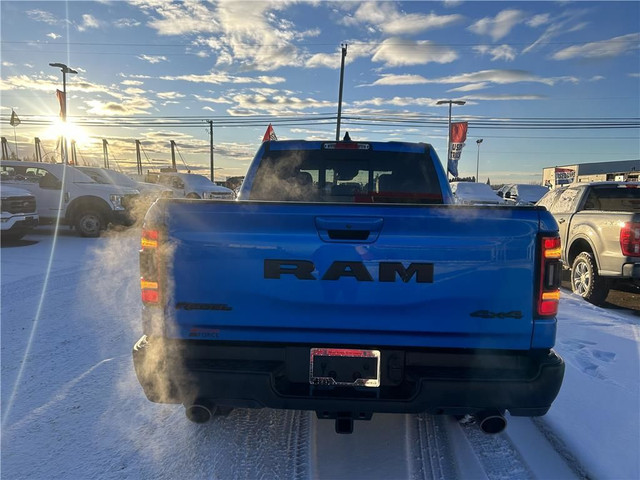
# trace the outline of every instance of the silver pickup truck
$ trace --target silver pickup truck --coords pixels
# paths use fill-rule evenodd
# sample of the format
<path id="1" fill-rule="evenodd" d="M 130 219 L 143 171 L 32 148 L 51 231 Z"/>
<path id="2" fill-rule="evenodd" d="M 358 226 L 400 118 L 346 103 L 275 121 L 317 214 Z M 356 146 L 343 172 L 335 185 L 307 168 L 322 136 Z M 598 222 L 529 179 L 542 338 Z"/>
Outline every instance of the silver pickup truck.
<path id="1" fill-rule="evenodd" d="M 558 223 L 563 247 L 562 258 L 565 268 L 570 268 L 572 290 L 590 302 L 597 305 L 604 303 L 611 288 L 623 283 L 633 283 L 640 286 L 640 182 L 594 182 L 593 183 L 575 184 L 548 192 L 537 204 L 546 207 L 552 214 Z"/>

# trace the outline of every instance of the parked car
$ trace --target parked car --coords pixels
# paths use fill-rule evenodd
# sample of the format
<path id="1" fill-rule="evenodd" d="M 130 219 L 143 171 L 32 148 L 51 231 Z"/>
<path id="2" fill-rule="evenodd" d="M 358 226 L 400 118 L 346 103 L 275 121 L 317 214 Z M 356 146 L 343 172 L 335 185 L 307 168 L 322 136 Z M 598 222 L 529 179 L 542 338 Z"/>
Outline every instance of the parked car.
<path id="1" fill-rule="evenodd" d="M 0 167 L 3 177 L 3 184 L 10 184 L 29 191 L 36 197 L 39 218 L 41 223 L 53 223 L 59 218 L 61 224 L 74 227 L 81 236 L 96 237 L 110 224 L 119 225 L 129 225 L 133 223 L 132 208 L 139 194 L 137 189 L 113 185 L 99 184 L 76 168 L 65 164 L 18 161 L 1 161 Z"/>
<path id="2" fill-rule="evenodd" d="M 77 169 L 89 176 L 98 183 L 117 185 L 128 188 L 136 189 L 141 193 L 132 209 L 134 218 L 136 219 L 142 219 L 149 206 L 156 200 L 161 197 L 169 197 L 173 196 L 173 190 L 165 186 L 147 182 L 138 181 L 125 174 L 109 169 L 99 167 L 85 166 L 76 166 Z"/>
<path id="3" fill-rule="evenodd" d="M 36 198 L 29 191 L 12 186 L 4 184 L 0 186 L 1 208 L 1 229 L 2 239 L 16 240 L 21 238 L 39 224 L 39 217 L 37 211 Z"/>
<path id="4" fill-rule="evenodd" d="M 505 184 L 500 187 L 500 188 L 496 190 L 496 194 L 500 197 L 503 198 L 504 196 L 504 194 L 513 184 L 508 183 L 510 184 Z"/>
<path id="5" fill-rule="evenodd" d="M 174 197 L 179 197 L 209 199 L 234 199 L 235 197 L 233 190 L 217 185 L 204 176 L 199 174 L 172 172 L 162 172 L 158 174 L 157 183 L 163 185 L 172 189 Z"/>
<path id="6" fill-rule="evenodd" d="M 483 183 L 467 182 L 451 182 L 450 186 L 452 191 L 455 203 L 460 204 L 465 204 L 469 205 L 473 204 L 478 205 L 497 205 L 504 204 L 504 202 L 489 185 Z"/>
<path id="7" fill-rule="evenodd" d="M 562 258 L 565 268 L 571 268 L 571 290 L 595 305 L 604 303 L 610 289 L 625 282 L 640 285 L 640 183 L 621 182 L 575 183 L 567 187 L 549 191 L 536 205 L 547 207 L 558 223 L 563 247 Z"/>
<path id="8" fill-rule="evenodd" d="M 548 188 L 540 185 L 524 184 L 511 184 L 502 196 L 507 203 L 518 205 L 533 205 L 545 195 L 549 190 Z"/>

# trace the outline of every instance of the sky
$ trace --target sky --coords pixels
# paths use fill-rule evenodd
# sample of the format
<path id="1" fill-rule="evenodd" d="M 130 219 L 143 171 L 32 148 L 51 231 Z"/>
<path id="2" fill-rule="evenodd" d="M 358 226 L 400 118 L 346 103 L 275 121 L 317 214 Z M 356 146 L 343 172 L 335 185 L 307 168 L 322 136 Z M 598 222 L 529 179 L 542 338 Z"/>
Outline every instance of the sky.
<path id="1" fill-rule="evenodd" d="M 200 426 L 187 421 L 182 406 L 149 403 L 136 379 L 131 358 L 131 347 L 141 336 L 138 264 L 139 229 L 111 232 L 97 239 L 82 238 L 64 227 L 55 238 L 52 227 L 41 227 L 17 244 L 3 243 L 0 252 L 1 433 L 0 476 L 13 480 L 122 479 L 126 478 L 183 479 L 374 479 L 485 478 L 492 480 L 585 479 L 635 480 L 640 477 L 640 317 L 629 310 L 595 307 L 563 288 L 559 307 L 556 349 L 567 364 L 561 391 L 546 416 L 537 418 L 509 417 L 507 429 L 499 435 L 485 435 L 469 418 L 457 423 L 452 417 L 420 415 L 375 415 L 370 422 L 356 422 L 353 435 L 335 435 L 331 421 L 318 421 L 312 412 L 240 409 Z"/>
<path id="2" fill-rule="evenodd" d="M 438 100 L 463 100 L 466 104 L 452 107 L 452 122 L 467 121 L 470 127 L 459 165 L 460 176 L 476 176 L 495 184 L 510 182 L 541 183 L 543 167 L 595 162 L 640 159 L 640 3 L 636 1 L 520 2 L 449 1 L 367 2 L 283 1 L 169 2 L 164 0 L 35 2 L 3 0 L 0 4 L 1 49 L 0 130 L 10 151 L 22 158 L 34 156 L 34 137 L 40 138 L 45 162 L 59 158 L 55 145 L 61 131 L 56 89 L 62 89 L 62 72 L 48 63 L 63 63 L 79 73 L 66 75 L 68 124 L 66 137 L 75 139 L 78 163 L 104 165 L 103 139 L 107 141 L 108 162 L 132 173 L 136 168 L 135 140 L 141 141 L 141 161 L 144 170 L 171 164 L 171 141 L 175 141 L 177 167 L 204 173 L 209 172 L 209 120 L 213 126 L 215 179 L 245 174 L 269 122 L 279 139 L 335 139 L 340 79 L 341 46 L 346 44 L 341 129 L 356 140 L 429 142 L 446 164 L 448 105 L 437 105 Z M 13 108 L 21 123 L 14 128 L 9 123 Z"/>

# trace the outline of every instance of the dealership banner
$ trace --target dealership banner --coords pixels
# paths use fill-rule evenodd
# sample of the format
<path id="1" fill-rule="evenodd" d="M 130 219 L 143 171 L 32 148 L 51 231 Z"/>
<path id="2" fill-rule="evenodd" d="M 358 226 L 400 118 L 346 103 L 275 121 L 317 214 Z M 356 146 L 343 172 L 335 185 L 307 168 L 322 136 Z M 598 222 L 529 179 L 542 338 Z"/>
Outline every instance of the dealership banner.
<path id="1" fill-rule="evenodd" d="M 448 171 L 456 178 L 458 175 L 458 162 L 460 158 L 462 149 L 464 147 L 467 134 L 468 122 L 457 122 L 451 124 L 450 131 L 450 137 L 449 156 L 447 166 Z"/>
<path id="2" fill-rule="evenodd" d="M 567 168 L 555 168 L 555 185 L 564 185 L 569 184 L 574 182 L 575 176 L 575 170 Z"/>

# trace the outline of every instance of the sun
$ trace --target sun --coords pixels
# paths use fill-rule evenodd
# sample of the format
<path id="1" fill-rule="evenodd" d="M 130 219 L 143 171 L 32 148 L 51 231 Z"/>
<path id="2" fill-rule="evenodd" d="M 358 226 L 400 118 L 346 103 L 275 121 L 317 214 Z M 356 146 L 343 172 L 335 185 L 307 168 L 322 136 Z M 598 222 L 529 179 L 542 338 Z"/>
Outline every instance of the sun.
<path id="1" fill-rule="evenodd" d="M 64 122 L 58 117 L 44 133 L 43 138 L 54 140 L 62 136 L 66 137 L 68 141 L 75 141 L 78 146 L 87 146 L 92 145 L 93 141 L 88 131 L 84 128 L 70 121 Z"/>

